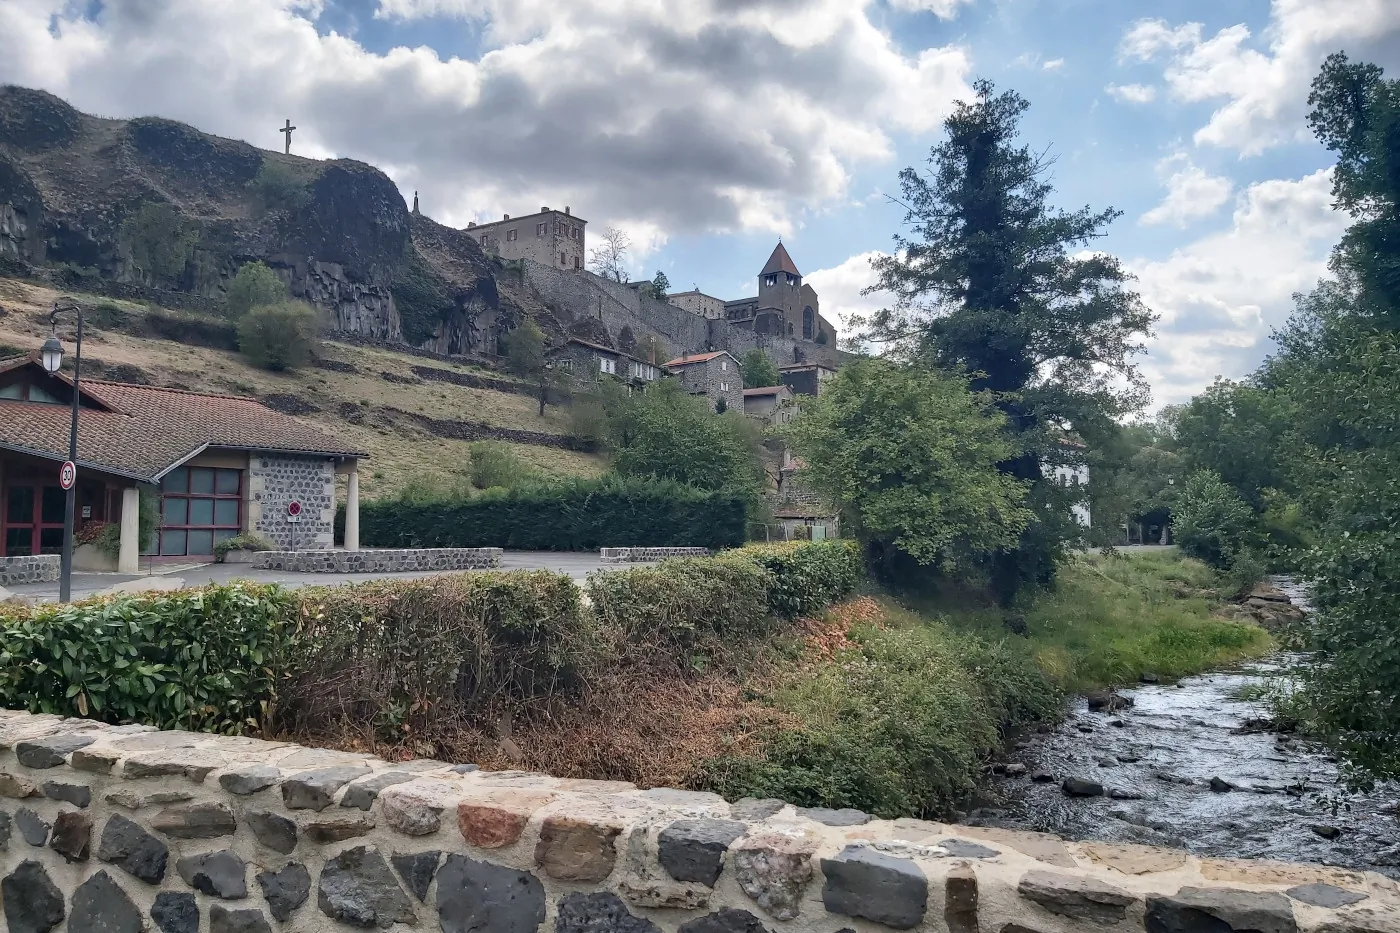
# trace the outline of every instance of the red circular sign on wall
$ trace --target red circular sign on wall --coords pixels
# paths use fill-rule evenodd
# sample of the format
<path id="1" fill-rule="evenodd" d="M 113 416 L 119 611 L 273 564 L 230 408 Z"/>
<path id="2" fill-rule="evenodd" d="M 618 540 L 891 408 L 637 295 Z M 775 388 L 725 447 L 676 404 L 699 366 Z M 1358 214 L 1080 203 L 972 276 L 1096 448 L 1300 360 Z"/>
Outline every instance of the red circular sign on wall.
<path id="1" fill-rule="evenodd" d="M 61 466 L 59 479 L 62 489 L 67 490 L 72 488 L 76 480 L 76 465 L 71 461 L 65 461 Z"/>
<path id="2" fill-rule="evenodd" d="M 303 510 L 300 501 L 293 500 L 287 504 L 287 514 L 291 516 L 299 516 Z"/>

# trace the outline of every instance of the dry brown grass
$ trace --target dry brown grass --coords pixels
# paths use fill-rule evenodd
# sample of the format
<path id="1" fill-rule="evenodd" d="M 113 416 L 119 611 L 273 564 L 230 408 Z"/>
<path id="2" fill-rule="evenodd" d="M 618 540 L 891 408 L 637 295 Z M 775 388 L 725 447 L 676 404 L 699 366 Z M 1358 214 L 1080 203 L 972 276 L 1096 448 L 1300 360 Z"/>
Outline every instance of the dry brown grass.
<path id="1" fill-rule="evenodd" d="M 273 373 L 250 367 L 238 354 L 88 327 L 84 336 L 84 355 L 108 365 L 134 365 L 149 375 L 154 383 L 211 392 L 259 396 L 292 395 L 320 410 L 299 417 L 356 444 L 371 455 L 361 474 L 361 491 L 367 498 L 392 494 L 411 481 L 449 482 L 464 476 L 470 465 L 469 442 L 437 437 L 384 411 L 389 408 L 433 418 L 477 422 L 499 427 L 560 435 L 567 431 L 567 412 L 552 406 L 541 419 L 536 401 L 526 396 L 471 388 L 431 381 L 406 384 L 387 381 L 382 372 L 413 380 L 412 366 L 421 365 L 471 372 L 473 367 L 425 359 L 388 350 L 326 341 L 323 356 L 356 367 L 355 374 L 310 367 L 293 373 Z M 22 281 L 0 278 L 0 345 L 22 350 L 38 346 L 49 332 L 48 311 L 58 291 Z M 606 465 L 595 455 L 533 445 L 511 444 L 523 459 L 545 472 L 557 475 L 599 475 Z M 112 303 L 137 316 L 145 311 L 140 305 L 89 295 L 87 304 Z M 355 425 L 340 415 L 344 402 L 356 407 L 363 423 Z"/>

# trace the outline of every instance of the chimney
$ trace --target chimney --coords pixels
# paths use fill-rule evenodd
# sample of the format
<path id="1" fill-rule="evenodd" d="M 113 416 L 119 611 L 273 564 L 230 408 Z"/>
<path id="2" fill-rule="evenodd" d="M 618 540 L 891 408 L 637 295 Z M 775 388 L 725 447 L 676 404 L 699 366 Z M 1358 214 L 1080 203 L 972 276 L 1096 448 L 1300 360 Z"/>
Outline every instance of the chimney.
<path id="1" fill-rule="evenodd" d="M 502 218 L 506 221 L 510 220 L 510 215 L 508 214 L 504 214 L 504 218 Z"/>
<path id="2" fill-rule="evenodd" d="M 566 215 L 570 215 L 571 211 L 569 206 L 566 205 L 564 212 Z"/>
<path id="3" fill-rule="evenodd" d="M 539 209 L 541 213 L 547 213 L 550 211 L 549 210 L 548 206 L 543 206 Z"/>
<path id="4" fill-rule="evenodd" d="M 469 222 L 468 226 L 468 230 L 474 228 L 477 224 L 473 221 L 474 222 Z"/>

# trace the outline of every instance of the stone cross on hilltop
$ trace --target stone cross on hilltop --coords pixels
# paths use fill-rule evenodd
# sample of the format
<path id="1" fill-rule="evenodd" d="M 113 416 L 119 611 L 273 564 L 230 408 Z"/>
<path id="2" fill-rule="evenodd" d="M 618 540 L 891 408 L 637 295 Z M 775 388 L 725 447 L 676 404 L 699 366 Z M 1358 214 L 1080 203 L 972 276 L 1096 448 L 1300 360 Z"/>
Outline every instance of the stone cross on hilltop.
<path id="1" fill-rule="evenodd" d="M 285 142 L 284 153 L 289 155 L 292 134 L 297 128 L 290 123 L 290 119 L 287 119 L 284 127 L 278 131 L 285 134 Z"/>

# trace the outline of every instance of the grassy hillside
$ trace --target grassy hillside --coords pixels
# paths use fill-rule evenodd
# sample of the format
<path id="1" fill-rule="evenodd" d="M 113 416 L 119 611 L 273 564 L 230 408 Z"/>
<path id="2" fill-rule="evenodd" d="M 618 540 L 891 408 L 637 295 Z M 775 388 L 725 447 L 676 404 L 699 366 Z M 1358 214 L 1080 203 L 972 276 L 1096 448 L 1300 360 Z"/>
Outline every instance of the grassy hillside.
<path id="1" fill-rule="evenodd" d="M 539 443 L 508 442 L 521 457 L 541 470 L 558 475 L 597 475 L 604 467 L 599 457 L 549 445 L 548 439 L 561 437 L 567 427 L 565 410 L 551 405 L 542 418 L 529 387 L 490 370 L 366 346 L 328 341 L 317 365 L 292 373 L 271 373 L 251 367 L 229 347 L 230 324 L 218 318 L 75 294 L 85 308 L 85 374 L 192 390 L 252 396 L 277 409 L 323 427 L 370 452 L 370 460 L 362 466 L 362 491 L 368 498 L 392 493 L 413 482 L 454 482 L 470 466 L 469 438 L 487 428 L 531 432 Z M 0 356 L 36 349 L 49 332 L 48 312 L 58 291 L 18 280 L 0 278 Z M 502 382 L 520 387 L 519 393 L 461 385 L 462 381 Z"/>

